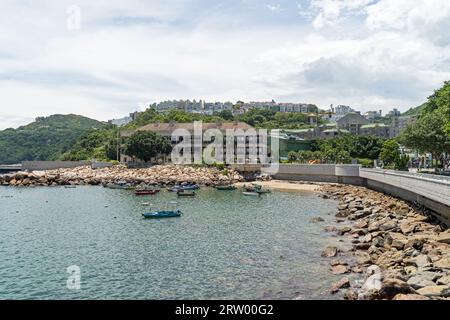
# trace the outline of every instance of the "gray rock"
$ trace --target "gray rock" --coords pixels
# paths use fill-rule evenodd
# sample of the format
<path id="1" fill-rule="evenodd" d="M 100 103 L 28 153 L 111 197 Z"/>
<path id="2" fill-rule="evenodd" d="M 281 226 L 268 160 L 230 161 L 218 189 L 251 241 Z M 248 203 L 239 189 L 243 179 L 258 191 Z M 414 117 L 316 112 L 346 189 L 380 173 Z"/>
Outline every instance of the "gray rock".
<path id="1" fill-rule="evenodd" d="M 337 275 L 340 274 L 344 274 L 349 273 L 350 270 L 349 270 L 348 266 L 344 265 L 336 265 L 331 267 L 331 271 L 332 273 Z"/>
<path id="2" fill-rule="evenodd" d="M 424 296 L 431 297 L 449 297 L 450 295 L 450 287 L 446 285 L 437 285 L 433 286 L 428 286 L 417 290 L 417 293 Z"/>
<path id="3" fill-rule="evenodd" d="M 433 286 L 436 284 L 432 281 L 427 279 L 420 276 L 412 276 L 406 283 L 415 289 L 418 289 L 429 286 Z"/>
<path id="4" fill-rule="evenodd" d="M 346 277 L 340 280 L 332 285 L 330 292 L 333 294 L 337 292 L 341 289 L 345 288 L 349 288 L 350 286 L 350 282 L 348 278 Z"/>
<path id="5" fill-rule="evenodd" d="M 381 225 L 380 225 L 379 229 L 383 231 L 386 231 L 391 230 L 397 227 L 397 223 L 395 221 L 391 220 L 387 222 L 386 222 Z"/>
<path id="6" fill-rule="evenodd" d="M 435 282 L 439 285 L 448 285 L 446 286 L 450 285 L 450 275 L 446 275 L 448 276 L 445 276 L 441 278 L 440 278 Z"/>
<path id="7" fill-rule="evenodd" d="M 326 248 L 325 249 L 320 256 L 325 257 L 335 257 L 337 255 L 338 249 L 336 247 L 330 246 Z"/>

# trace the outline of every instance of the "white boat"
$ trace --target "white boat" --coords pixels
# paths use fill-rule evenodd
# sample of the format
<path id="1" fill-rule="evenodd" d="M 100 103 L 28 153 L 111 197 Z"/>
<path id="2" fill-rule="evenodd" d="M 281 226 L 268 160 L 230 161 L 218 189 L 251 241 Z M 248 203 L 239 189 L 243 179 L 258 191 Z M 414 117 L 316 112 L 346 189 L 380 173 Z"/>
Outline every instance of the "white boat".
<path id="1" fill-rule="evenodd" d="M 243 192 L 243 195 L 248 196 L 260 196 L 260 194 L 256 192 Z"/>

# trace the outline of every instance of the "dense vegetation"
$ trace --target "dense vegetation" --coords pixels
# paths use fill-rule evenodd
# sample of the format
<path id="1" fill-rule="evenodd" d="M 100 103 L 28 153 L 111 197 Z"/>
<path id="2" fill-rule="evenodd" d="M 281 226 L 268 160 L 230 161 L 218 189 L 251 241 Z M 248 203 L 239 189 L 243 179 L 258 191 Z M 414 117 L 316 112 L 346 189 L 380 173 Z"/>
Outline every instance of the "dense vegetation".
<path id="1" fill-rule="evenodd" d="M 164 155 L 168 155 L 172 150 L 172 148 L 170 140 L 156 133 L 147 131 L 136 131 L 127 141 L 125 147 L 125 153 L 129 156 L 144 160 L 146 162 L 150 161 L 153 158 L 160 154 Z"/>
<path id="2" fill-rule="evenodd" d="M 429 97 L 422 109 L 422 113 L 416 123 L 408 126 L 399 137 L 398 141 L 405 146 L 417 150 L 422 153 L 431 153 L 436 162 L 440 162 L 442 168 L 450 152 L 450 81 L 446 81 L 443 87 L 435 91 L 433 95 Z"/>
<path id="3" fill-rule="evenodd" d="M 236 121 L 245 122 L 254 127 L 258 128 L 275 129 L 273 128 L 286 129 L 300 129 L 310 127 L 307 115 L 300 113 L 283 113 L 270 110 L 264 110 L 252 109 L 243 114 L 233 116 L 232 112 L 227 110 L 213 115 L 206 115 L 189 113 L 179 110 L 172 110 L 167 113 L 159 113 L 154 110 L 155 109 L 149 108 L 138 116 L 136 120 L 127 125 L 127 128 L 131 129 L 140 127 L 153 122 L 169 122 L 173 121 L 181 123 L 194 122 L 192 121 L 214 122 L 225 122 Z"/>
<path id="4" fill-rule="evenodd" d="M 55 160 L 72 147 L 81 136 L 94 129 L 102 128 L 104 124 L 98 121 L 76 115 L 54 115 L 49 117 L 43 117 L 37 118 L 35 122 L 15 129 L 7 129 L 0 132 L 0 163 L 5 164 L 11 164 L 29 160 Z"/>
<path id="5" fill-rule="evenodd" d="M 93 159 L 101 161 L 108 160 L 119 160 L 117 156 L 118 152 L 118 129 L 114 126 L 109 125 L 99 129 L 95 129 L 88 132 L 81 136 L 71 148 L 69 151 L 61 155 L 59 159 L 68 161 L 89 160 Z"/>
<path id="6" fill-rule="evenodd" d="M 312 161 L 323 163 L 350 163 L 352 159 L 358 159 L 361 164 L 369 166 L 373 165 L 373 160 L 378 159 L 385 140 L 381 138 L 369 136 L 358 136 L 346 134 L 334 139 L 324 139 L 314 140 L 312 144 L 312 150 L 308 151 L 290 152 L 288 156 L 288 162 L 295 162 L 306 163 Z"/>
<path id="7" fill-rule="evenodd" d="M 403 113 L 402 112 L 402 116 L 419 116 L 425 108 L 426 107 L 426 103 L 414 108 L 410 108 L 410 109 Z"/>

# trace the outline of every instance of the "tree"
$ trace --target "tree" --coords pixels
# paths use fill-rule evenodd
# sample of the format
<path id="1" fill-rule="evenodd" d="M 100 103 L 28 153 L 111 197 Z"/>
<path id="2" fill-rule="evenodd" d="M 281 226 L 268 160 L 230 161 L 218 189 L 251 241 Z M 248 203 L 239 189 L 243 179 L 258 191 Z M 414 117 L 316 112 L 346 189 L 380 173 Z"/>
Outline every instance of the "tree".
<path id="1" fill-rule="evenodd" d="M 292 163 L 297 161 L 298 159 L 298 154 L 294 151 L 290 151 L 288 154 L 288 162 Z"/>
<path id="2" fill-rule="evenodd" d="M 383 145 L 381 150 L 380 157 L 383 162 L 388 165 L 393 164 L 400 158 L 400 147 L 397 141 L 393 140 L 387 140 Z"/>
<path id="3" fill-rule="evenodd" d="M 142 160 L 146 162 L 150 161 L 151 159 L 160 154 L 166 155 L 170 153 L 172 149 L 170 142 L 167 138 L 161 136 L 153 132 L 147 131 L 137 131 L 126 141 L 125 152 L 126 154 L 132 157 L 135 157 Z"/>
<path id="4" fill-rule="evenodd" d="M 416 149 L 423 154 L 427 152 L 431 153 L 434 159 L 438 160 L 443 158 L 444 153 L 450 153 L 450 133 L 447 132 L 445 127 L 446 121 L 444 110 L 436 109 L 436 110 L 423 114 L 416 123 L 408 126 L 398 138 L 399 142 L 407 147 Z"/>

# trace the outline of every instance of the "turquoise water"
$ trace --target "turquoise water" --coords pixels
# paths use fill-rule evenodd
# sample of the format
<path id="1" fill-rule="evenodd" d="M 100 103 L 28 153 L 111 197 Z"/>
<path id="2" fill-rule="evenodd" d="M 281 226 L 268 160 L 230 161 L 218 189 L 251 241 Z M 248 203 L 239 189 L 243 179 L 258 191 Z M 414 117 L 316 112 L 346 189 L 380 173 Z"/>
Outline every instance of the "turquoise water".
<path id="1" fill-rule="evenodd" d="M 335 241 L 322 231 L 324 224 L 331 222 L 337 203 L 319 198 L 315 193 L 294 193 L 274 192 L 259 198 L 243 196 L 239 191 L 220 191 L 204 188 L 193 198 L 177 199 L 175 194 L 164 191 L 155 196 L 139 197 L 128 191 L 85 186 L 74 189 L 56 188 L 0 188 L 0 299 L 266 299 L 289 299 L 300 296 L 306 299 L 327 299 L 330 285 L 335 279 L 328 271 L 328 263 L 320 258 L 321 249 Z M 144 220 L 140 214 L 147 209 L 140 204 L 146 200 L 152 203 L 154 208 L 160 208 L 172 199 L 178 201 L 178 206 L 184 213 L 184 217 L 164 220 Z M 79 266 L 81 273 L 81 290 L 69 290 L 66 285 L 68 277 L 67 268 L 73 265 Z M 317 224 L 308 222 L 312 216 L 322 216 L 327 222 Z"/>

